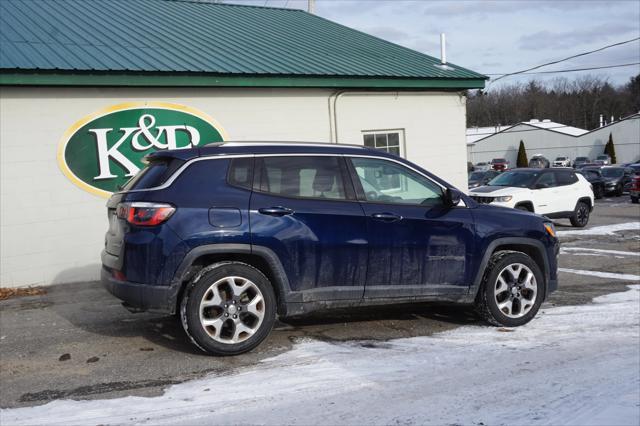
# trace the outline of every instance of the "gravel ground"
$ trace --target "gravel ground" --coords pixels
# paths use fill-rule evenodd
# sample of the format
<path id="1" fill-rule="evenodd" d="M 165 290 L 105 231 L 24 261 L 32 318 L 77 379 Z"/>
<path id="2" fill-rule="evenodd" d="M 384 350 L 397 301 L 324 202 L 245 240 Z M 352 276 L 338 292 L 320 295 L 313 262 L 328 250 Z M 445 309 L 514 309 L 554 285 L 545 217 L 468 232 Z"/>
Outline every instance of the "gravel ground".
<path id="1" fill-rule="evenodd" d="M 82 399 L 160 395 L 168 385 L 203 376 L 208 373 L 228 374 L 290 350 L 295 342 L 309 338 L 326 342 L 359 340 L 381 341 L 405 337 L 428 336 L 478 322 L 466 308 L 418 305 L 360 309 L 278 324 L 268 340 L 251 353 L 235 357 L 215 358 L 202 355 L 188 342 L 180 326 L 173 318 L 151 314 L 131 314 L 95 282 L 52 286 L 45 295 L 14 298 L 0 302 L 0 357 L 2 361 L 0 372 L 0 408 L 32 406 L 63 398 Z M 600 236 L 563 234 L 560 267 L 573 270 L 603 272 L 640 276 L 640 232 L 636 229 Z M 560 273 L 560 288 L 546 303 L 546 307 L 589 304 L 594 297 L 625 290 L 633 281 L 571 273 Z M 627 196 L 599 201 L 588 228 L 640 221 L 640 206 L 631 204 Z M 573 231 L 566 220 L 557 221 L 558 231 Z M 624 252 L 615 254 L 598 250 Z"/>

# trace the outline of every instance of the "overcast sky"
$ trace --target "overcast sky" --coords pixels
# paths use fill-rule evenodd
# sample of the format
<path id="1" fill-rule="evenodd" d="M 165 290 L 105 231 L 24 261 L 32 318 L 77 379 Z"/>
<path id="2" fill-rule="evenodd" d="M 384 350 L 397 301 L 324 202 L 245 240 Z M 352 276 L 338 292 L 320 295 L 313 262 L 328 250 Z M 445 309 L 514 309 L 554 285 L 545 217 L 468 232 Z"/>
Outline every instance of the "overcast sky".
<path id="1" fill-rule="evenodd" d="M 403 0 L 316 0 L 316 14 L 348 26 L 439 58 L 439 33 L 444 32 L 447 37 L 447 58 L 449 62 L 483 73 L 506 73 L 523 69 L 640 36 L 640 0 L 598 1 L 583 0 L 525 1 Z M 539 70 L 541 71 L 580 68 L 640 62 L 640 42 L 636 41 Z M 591 73 L 608 77 L 613 84 L 626 83 L 630 77 L 640 73 L 640 65 L 622 68 L 551 75 L 533 75 L 504 78 L 493 87 L 531 78 L 546 79 L 561 76 L 570 78 Z M 307 0 L 267 0 L 267 6 L 306 8 Z M 226 0 L 227 3 L 248 3 L 264 5 L 265 0 Z"/>

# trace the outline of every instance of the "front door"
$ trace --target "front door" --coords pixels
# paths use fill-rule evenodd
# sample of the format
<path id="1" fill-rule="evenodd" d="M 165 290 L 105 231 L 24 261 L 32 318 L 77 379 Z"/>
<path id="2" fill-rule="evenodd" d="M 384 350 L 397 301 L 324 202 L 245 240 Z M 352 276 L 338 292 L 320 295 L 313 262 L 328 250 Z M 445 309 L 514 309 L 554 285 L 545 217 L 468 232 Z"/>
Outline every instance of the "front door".
<path id="1" fill-rule="evenodd" d="M 469 210 L 465 206 L 450 208 L 443 204 L 443 188 L 426 176 L 395 161 L 368 157 L 350 157 L 351 175 L 366 216 L 369 245 L 369 257 L 366 280 L 365 298 L 418 296 L 422 295 L 466 293 L 472 280 L 469 266 L 473 259 L 473 220 Z"/>
<path id="2" fill-rule="evenodd" d="M 341 156 L 307 156 L 276 156 L 256 157 L 256 176 L 250 210 L 250 222 L 253 245 L 267 247 L 274 252 L 283 264 L 292 291 L 299 292 L 300 301 L 350 299 L 361 299 L 364 289 L 367 253 L 366 223 L 362 209 L 356 200 L 352 184 L 348 178 L 345 161 Z"/>

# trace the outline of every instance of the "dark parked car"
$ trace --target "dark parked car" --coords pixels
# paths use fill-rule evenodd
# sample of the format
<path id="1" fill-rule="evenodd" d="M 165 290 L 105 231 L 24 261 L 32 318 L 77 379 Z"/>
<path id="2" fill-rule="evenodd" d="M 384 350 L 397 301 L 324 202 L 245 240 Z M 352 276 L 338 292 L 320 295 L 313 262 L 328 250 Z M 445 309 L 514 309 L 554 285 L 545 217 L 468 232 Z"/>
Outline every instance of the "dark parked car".
<path id="1" fill-rule="evenodd" d="M 605 180 L 602 176 L 601 169 L 598 167 L 584 167 L 576 172 L 583 175 L 592 186 L 595 199 L 600 199 L 604 196 L 605 192 Z"/>
<path id="2" fill-rule="evenodd" d="M 573 163 L 573 167 L 576 168 L 578 168 L 586 164 L 591 163 L 591 160 L 587 157 L 576 157 Z"/>
<path id="3" fill-rule="evenodd" d="M 488 171 L 479 171 L 473 172 L 469 175 L 468 182 L 468 189 L 474 188 L 485 185 L 500 173 L 494 170 L 490 170 Z"/>
<path id="4" fill-rule="evenodd" d="M 632 203 L 637 204 L 640 202 L 640 174 L 635 174 L 632 178 L 632 179 L 629 190 L 630 198 Z"/>
<path id="5" fill-rule="evenodd" d="M 546 158 L 544 156 L 537 154 L 539 155 L 534 155 L 530 160 L 528 166 L 530 168 L 549 168 L 550 166 L 550 161 Z"/>
<path id="6" fill-rule="evenodd" d="M 541 304 L 557 286 L 557 257 L 559 246 L 551 220 L 528 212 L 478 204 L 440 178 L 397 156 L 364 147 L 329 144 L 261 143 L 217 143 L 190 149 L 154 152 L 147 157 L 148 165 L 119 192 L 112 195 L 107 204 L 109 223 L 102 259 L 102 281 L 108 290 L 123 301 L 128 309 L 177 314 L 187 334 L 198 348 L 212 354 L 230 355 L 250 351 L 267 337 L 277 316 L 284 318 L 330 308 L 428 301 L 444 301 L 475 305 L 477 311 L 488 323 L 512 327 L 525 324 L 535 316 Z"/>
<path id="7" fill-rule="evenodd" d="M 624 191 L 628 191 L 633 174 L 633 170 L 629 168 L 611 166 L 609 167 L 602 167 L 601 170 L 602 175 L 605 180 L 605 193 L 612 193 L 618 196 L 622 195 Z"/>
<path id="8" fill-rule="evenodd" d="M 589 168 L 598 168 L 598 169 L 602 168 L 602 164 L 601 164 L 593 162 L 591 163 L 584 163 L 577 166 L 576 169 Z"/>
<path id="9" fill-rule="evenodd" d="M 509 167 L 509 161 L 503 158 L 496 158 L 491 160 L 490 165 L 491 163 L 491 168 L 496 171 L 503 171 L 508 169 Z"/>

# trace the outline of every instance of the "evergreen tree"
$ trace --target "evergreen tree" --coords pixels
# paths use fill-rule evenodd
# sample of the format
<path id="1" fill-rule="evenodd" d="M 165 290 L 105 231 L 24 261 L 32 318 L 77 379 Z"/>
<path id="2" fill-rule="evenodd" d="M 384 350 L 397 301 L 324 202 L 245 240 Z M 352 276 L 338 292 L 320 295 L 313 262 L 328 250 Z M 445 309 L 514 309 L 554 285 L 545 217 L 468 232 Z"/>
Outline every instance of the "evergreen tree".
<path id="1" fill-rule="evenodd" d="M 616 164 L 617 162 L 615 151 L 614 143 L 613 142 L 612 133 L 610 133 L 608 141 L 606 145 L 605 144 L 604 154 L 608 154 L 611 159 L 611 164 Z"/>
<path id="2" fill-rule="evenodd" d="M 525 146 L 522 140 L 521 139 L 519 146 L 519 148 L 517 158 L 517 167 L 528 167 L 528 161 Z"/>

